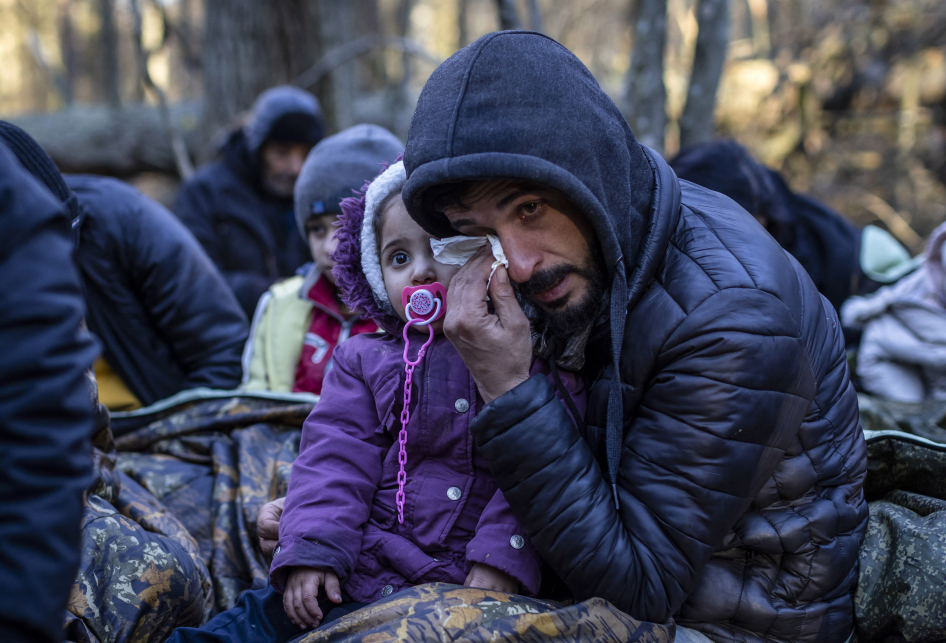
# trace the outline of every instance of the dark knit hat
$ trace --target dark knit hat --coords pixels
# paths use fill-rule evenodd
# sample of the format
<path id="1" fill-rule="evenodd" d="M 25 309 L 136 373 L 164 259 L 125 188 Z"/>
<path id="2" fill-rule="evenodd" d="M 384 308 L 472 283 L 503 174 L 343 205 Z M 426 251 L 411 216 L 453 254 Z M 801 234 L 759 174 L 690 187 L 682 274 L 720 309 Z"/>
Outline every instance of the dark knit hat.
<path id="1" fill-rule="evenodd" d="M 0 120 L 0 143 L 4 144 L 17 158 L 23 167 L 53 194 L 56 198 L 67 206 L 68 214 L 74 230 L 77 230 L 80 218 L 80 210 L 77 199 L 67 186 L 58 168 L 50 157 L 29 134 L 17 126 L 5 121 Z"/>
<path id="2" fill-rule="evenodd" d="M 316 98 L 308 92 L 293 86 L 277 86 L 261 93 L 253 106 L 251 117 L 244 130 L 248 147 L 255 154 L 266 141 L 305 143 L 314 145 L 324 136 L 324 127 L 320 106 Z"/>

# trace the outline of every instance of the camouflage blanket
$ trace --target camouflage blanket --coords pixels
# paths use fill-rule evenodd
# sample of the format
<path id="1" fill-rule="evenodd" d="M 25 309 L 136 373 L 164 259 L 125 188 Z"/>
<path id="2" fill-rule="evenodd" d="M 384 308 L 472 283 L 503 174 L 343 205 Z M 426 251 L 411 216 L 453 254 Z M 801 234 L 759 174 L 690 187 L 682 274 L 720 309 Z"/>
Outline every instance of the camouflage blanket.
<path id="1" fill-rule="evenodd" d="M 888 426 L 918 426 L 929 436 L 931 427 L 938 427 L 920 414 L 910 416 L 900 407 L 902 424 L 881 424 L 874 414 L 877 407 L 869 404 L 862 409 L 862 422 L 881 430 L 866 430 L 869 464 L 865 490 L 870 510 L 868 530 L 859 557 L 860 567 L 859 582 L 855 597 L 855 613 L 858 638 L 861 642 L 893 639 L 919 643 L 946 641 L 946 491 L 946 445 L 904 431 L 888 430 Z"/>
<path id="2" fill-rule="evenodd" d="M 637 621 L 602 599 L 596 598 L 568 605 L 502 593 L 444 584 L 428 584 L 404 591 L 348 615 L 322 629 L 310 633 L 295 643 L 332 643 L 351 642 L 374 643 L 401 641 L 461 641 L 471 643 L 536 643 L 593 641 L 597 643 L 673 643 L 675 627 Z"/>
<path id="3" fill-rule="evenodd" d="M 101 475 L 87 502 L 83 560 L 70 603 L 66 639 L 83 643 L 162 642 L 174 627 L 199 625 L 217 612 L 231 608 L 242 590 L 265 586 L 268 566 L 257 547 L 255 518 L 261 505 L 285 494 L 291 465 L 298 452 L 299 430 L 313 403 L 296 399 L 227 393 L 184 398 L 113 418 L 114 444 L 100 440 Z M 855 600 L 859 643 L 895 638 L 912 642 L 946 641 L 946 447 L 922 436 L 935 436 L 943 420 L 937 409 L 895 408 L 869 399 L 862 400 L 862 422 L 868 429 L 869 470 L 865 488 L 872 512 L 867 537 L 861 552 L 861 579 Z M 335 641 L 377 642 L 398 640 L 531 641 L 673 641 L 673 627 L 635 621 L 600 598 L 569 605 L 446 585 L 425 585 L 389 598 L 352 614 L 304 638 L 304 643 Z"/>
<path id="4" fill-rule="evenodd" d="M 261 505 L 286 493 L 290 466 L 297 454 L 301 424 L 312 408 L 313 402 L 275 396 L 238 396 L 208 392 L 189 393 L 140 412 L 115 415 L 94 441 L 98 478 L 87 494 L 82 533 L 82 560 L 67 608 L 64 639 L 78 643 L 146 643 L 163 641 L 176 626 L 199 626 L 219 611 L 229 609 L 243 590 L 266 585 L 269 570 L 256 545 L 255 519 Z"/>

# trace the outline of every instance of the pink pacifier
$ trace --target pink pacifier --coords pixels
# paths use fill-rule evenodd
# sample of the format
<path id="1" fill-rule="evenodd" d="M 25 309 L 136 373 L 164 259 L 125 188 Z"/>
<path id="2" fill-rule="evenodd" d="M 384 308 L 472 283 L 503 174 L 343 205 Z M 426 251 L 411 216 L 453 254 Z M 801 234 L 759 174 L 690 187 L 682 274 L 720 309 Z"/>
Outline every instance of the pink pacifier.
<path id="1" fill-rule="evenodd" d="M 410 419 L 410 404 L 412 392 L 412 378 L 414 370 L 422 361 L 427 349 L 433 341 L 435 333 L 431 324 L 445 313 L 446 288 L 442 284 L 436 282 L 432 284 L 405 288 L 402 292 L 401 304 L 404 308 L 407 320 L 403 330 L 404 347 L 403 358 L 405 365 L 405 378 L 403 396 L 403 404 L 400 418 L 401 428 L 398 435 L 399 449 L 398 457 L 399 469 L 397 476 L 398 490 L 396 494 L 396 505 L 399 524 L 403 524 L 403 514 L 406 497 L 404 491 L 407 479 L 405 466 L 407 462 L 407 429 Z M 409 356 L 410 341 L 408 335 L 411 325 L 427 326 L 429 335 L 425 343 L 421 346 L 415 359 L 411 360 Z"/>
<path id="2" fill-rule="evenodd" d="M 402 299 L 401 304 L 404 308 L 406 318 L 415 325 L 420 326 L 427 325 L 441 317 L 445 312 L 446 288 L 438 282 L 434 282 L 433 284 L 407 287 L 402 291 Z"/>

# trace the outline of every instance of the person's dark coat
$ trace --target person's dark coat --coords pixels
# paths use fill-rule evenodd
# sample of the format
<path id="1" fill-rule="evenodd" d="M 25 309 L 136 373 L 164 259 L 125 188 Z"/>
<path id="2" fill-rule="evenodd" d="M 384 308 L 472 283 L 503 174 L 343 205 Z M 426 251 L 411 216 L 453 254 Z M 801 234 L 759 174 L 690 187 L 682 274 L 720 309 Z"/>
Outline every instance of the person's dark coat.
<path id="1" fill-rule="evenodd" d="M 789 251 L 806 270 L 820 292 L 829 300 L 836 311 L 850 296 L 874 290 L 877 286 L 863 275 L 859 260 L 861 231 L 839 214 L 811 197 L 793 192 L 778 172 L 767 168 L 755 161 L 743 147 L 732 141 L 712 141 L 685 148 L 669 163 L 678 177 L 728 196 L 753 215 L 765 218 L 767 229 L 784 249 Z"/>
<path id="2" fill-rule="evenodd" d="M 92 481 L 93 386 L 87 375 L 97 354 L 97 345 L 82 325 L 83 305 L 79 278 L 72 261 L 73 239 L 65 208 L 29 174 L 0 139 L 0 325 L 0 485 L 0 639 L 6 643 L 49 643 L 62 640 L 63 615 L 72 581 L 78 567 L 83 492 Z"/>
<path id="3" fill-rule="evenodd" d="M 297 232 L 292 197 L 284 198 L 270 194 L 262 186 L 259 150 L 274 127 L 278 127 L 281 119 L 294 116 L 306 108 L 316 117 L 320 117 L 315 99 L 310 97 L 313 106 L 299 105 L 300 96 L 287 91 L 260 102 L 249 127 L 233 131 L 220 151 L 219 159 L 201 168 L 181 187 L 173 207 L 174 212 L 196 237 L 235 293 L 248 318 L 252 316 L 259 298 L 278 279 L 292 276 L 299 267 L 311 260 L 309 248 Z"/>
<path id="4" fill-rule="evenodd" d="M 715 641 L 794 641 L 842 643 L 851 635 L 858 551 L 868 519 L 861 486 L 866 472 L 866 452 L 837 318 L 800 265 L 731 200 L 678 179 L 659 155 L 638 144 L 622 115 L 578 59 L 554 41 L 537 34 L 506 32 L 487 35 L 449 59 L 432 74 L 419 99 L 404 157 L 409 176 L 403 195 L 413 218 L 436 236 L 449 234 L 449 223 L 424 196 L 427 188 L 450 181 L 500 177 L 538 182 L 560 190 L 587 216 L 598 237 L 610 277 L 610 305 L 586 347 L 585 375 L 591 382 L 584 436 L 558 404 L 548 382 L 534 377 L 485 406 L 470 428 L 510 505 L 539 551 L 579 599 L 601 596 L 640 620 L 677 623 L 700 630 Z"/>
<path id="5" fill-rule="evenodd" d="M 248 334 L 248 322 L 232 292 L 196 240 L 168 210 L 120 180 L 95 176 L 71 175 L 64 177 L 69 188 L 77 195 L 80 208 L 79 240 L 75 258 L 83 282 L 89 328 L 103 341 L 103 356 L 138 399 L 146 406 L 188 388 L 235 389 L 242 376 L 241 354 Z"/>

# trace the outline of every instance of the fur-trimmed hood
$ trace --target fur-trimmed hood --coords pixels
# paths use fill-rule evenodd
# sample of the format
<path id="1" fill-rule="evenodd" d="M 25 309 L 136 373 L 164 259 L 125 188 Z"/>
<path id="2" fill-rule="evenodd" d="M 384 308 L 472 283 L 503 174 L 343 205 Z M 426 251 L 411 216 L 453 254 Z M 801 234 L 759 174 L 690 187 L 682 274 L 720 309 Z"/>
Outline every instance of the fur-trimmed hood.
<path id="1" fill-rule="evenodd" d="M 341 201 L 341 214 L 338 221 L 339 229 L 336 234 L 337 247 L 333 257 L 336 263 L 333 271 L 342 299 L 351 310 L 360 310 L 390 334 L 398 334 L 403 327 L 403 322 L 396 314 L 387 296 L 382 276 L 374 221 L 379 214 L 381 206 L 391 194 L 400 193 L 406 179 L 403 162 L 399 159 L 372 181 L 365 184 L 360 196 L 347 198 Z"/>

